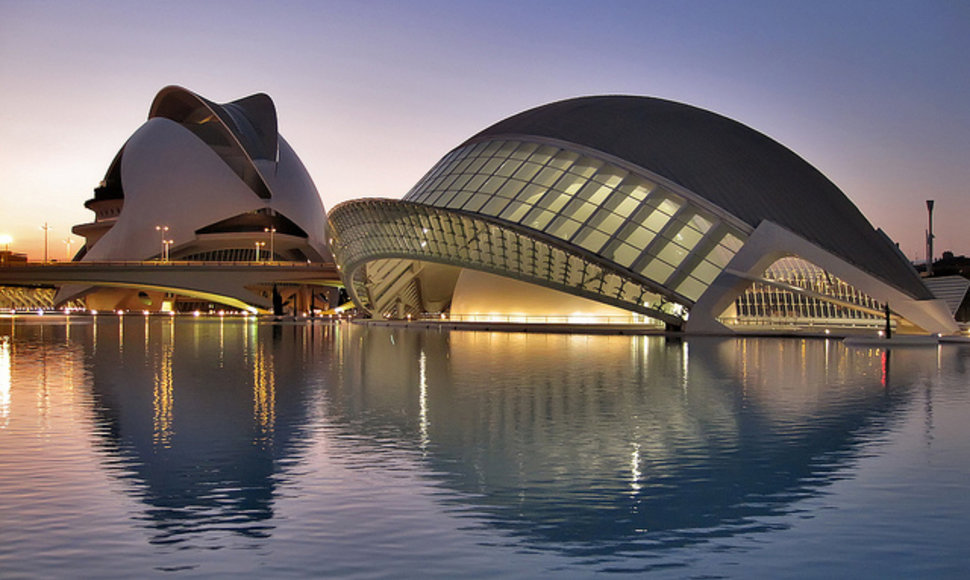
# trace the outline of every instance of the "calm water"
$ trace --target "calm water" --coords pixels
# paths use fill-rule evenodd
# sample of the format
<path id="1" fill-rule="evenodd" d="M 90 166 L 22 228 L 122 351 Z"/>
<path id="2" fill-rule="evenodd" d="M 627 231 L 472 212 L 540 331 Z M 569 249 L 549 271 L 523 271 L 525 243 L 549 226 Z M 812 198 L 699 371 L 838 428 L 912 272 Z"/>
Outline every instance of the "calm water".
<path id="1" fill-rule="evenodd" d="M 387 577 L 587 577 L 599 574 L 668 578 L 959 578 L 970 574 L 970 344 L 886 351 L 847 348 L 837 341 L 782 339 L 689 339 L 418 331 L 339 325 L 278 325 L 236 321 L 107 317 L 86 320 L 0 319 L 0 577 L 70 577 L 217 576 L 382 578 Z"/>

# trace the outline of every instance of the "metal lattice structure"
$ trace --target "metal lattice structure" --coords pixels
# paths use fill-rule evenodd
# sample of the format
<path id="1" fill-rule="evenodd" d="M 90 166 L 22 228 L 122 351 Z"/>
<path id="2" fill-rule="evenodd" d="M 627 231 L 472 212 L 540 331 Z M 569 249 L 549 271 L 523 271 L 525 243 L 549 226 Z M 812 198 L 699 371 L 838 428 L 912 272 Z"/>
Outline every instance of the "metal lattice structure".
<path id="1" fill-rule="evenodd" d="M 534 232 L 460 212 L 444 210 L 420 204 L 391 200 L 367 199 L 343 203 L 331 210 L 330 217 L 334 235 L 331 246 L 343 271 L 342 275 L 353 300 L 376 315 L 387 311 L 389 301 L 398 295 L 417 292 L 414 283 L 422 261 L 484 271 L 547 287 L 613 305 L 676 325 L 682 323 L 682 309 L 662 294 L 662 290 L 646 279 L 611 265 L 606 261 L 567 246 L 552 238 L 536 236 Z M 416 300 L 406 301 L 406 313 L 417 315 Z"/>

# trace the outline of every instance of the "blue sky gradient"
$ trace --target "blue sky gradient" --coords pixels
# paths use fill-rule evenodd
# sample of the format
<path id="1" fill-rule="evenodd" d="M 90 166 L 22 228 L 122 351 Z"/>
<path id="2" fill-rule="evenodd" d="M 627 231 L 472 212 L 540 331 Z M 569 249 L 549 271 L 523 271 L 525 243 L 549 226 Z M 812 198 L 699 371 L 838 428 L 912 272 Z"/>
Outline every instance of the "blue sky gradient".
<path id="1" fill-rule="evenodd" d="M 399 198 L 445 153 L 475 132 L 522 109 L 578 95 L 622 93 L 655 96 L 703 107 L 743 122 L 788 146 L 833 180 L 877 227 L 883 228 L 911 258 L 924 256 L 925 198 L 937 200 L 936 249 L 970 254 L 970 63 L 970 3 L 941 1 L 759 2 L 678 1 L 300 2 L 206 2 L 0 1 L 0 219 L 0 233 L 14 237 L 11 249 L 41 256 L 44 221 L 51 223 L 50 256 L 63 260 L 71 226 L 94 218 L 83 206 L 125 139 L 145 120 L 153 96 L 164 85 L 179 84 L 219 103 L 264 91 L 276 101 L 282 133 L 307 165 L 327 208 L 347 199 L 368 196 Z"/>

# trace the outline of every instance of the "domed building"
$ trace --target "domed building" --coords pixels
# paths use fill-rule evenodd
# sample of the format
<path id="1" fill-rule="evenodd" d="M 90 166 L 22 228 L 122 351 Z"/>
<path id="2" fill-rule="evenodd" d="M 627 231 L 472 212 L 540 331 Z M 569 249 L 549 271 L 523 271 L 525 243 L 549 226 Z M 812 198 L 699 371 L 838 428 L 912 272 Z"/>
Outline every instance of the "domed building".
<path id="1" fill-rule="evenodd" d="M 365 199 L 339 204 L 329 215 L 333 249 L 349 294 L 359 307 L 378 317 L 448 316 L 453 320 L 584 323 L 642 323 L 648 320 L 691 332 L 715 332 L 757 326 L 790 327 L 795 324 L 880 326 L 887 303 L 898 330 L 917 332 L 955 332 L 958 327 L 944 305 L 924 285 L 911 265 L 884 233 L 876 229 L 831 181 L 794 153 L 768 137 L 734 120 L 692 106 L 654 98 L 627 96 L 599 96 L 572 99 L 537 107 L 494 124 L 448 152 L 401 200 Z M 757 300 L 767 293 L 781 308 Z"/>
<path id="2" fill-rule="evenodd" d="M 127 141 L 115 157 L 101 183 L 85 206 L 95 212 L 95 221 L 75 226 L 72 231 L 86 240 L 74 261 L 86 262 L 149 261 L 260 262 L 332 262 L 328 247 L 326 213 L 312 179 L 291 147 L 278 133 L 276 108 L 268 95 L 256 94 L 225 104 L 216 104 L 182 87 L 170 86 L 159 91 L 151 106 L 147 121 Z M 170 292 L 115 287 L 70 285 L 61 288 L 58 301 L 84 296 L 90 308 L 158 308 L 162 302 L 179 298 Z"/>

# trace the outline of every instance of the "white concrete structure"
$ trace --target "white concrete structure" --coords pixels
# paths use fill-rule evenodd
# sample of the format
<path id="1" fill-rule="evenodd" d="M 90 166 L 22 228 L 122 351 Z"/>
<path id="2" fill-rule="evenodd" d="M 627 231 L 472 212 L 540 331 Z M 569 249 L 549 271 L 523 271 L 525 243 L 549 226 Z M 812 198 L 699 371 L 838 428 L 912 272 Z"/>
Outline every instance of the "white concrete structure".
<path id="1" fill-rule="evenodd" d="M 276 111 L 271 99 L 263 93 L 220 105 L 178 86 L 162 88 L 152 103 L 147 122 L 132 135 L 118 153 L 94 197 L 85 204 L 96 213 L 96 221 L 73 228 L 87 240 L 75 259 L 87 262 L 151 260 L 321 262 L 333 261 L 327 245 L 327 226 L 324 208 L 311 178 L 289 144 L 278 134 Z M 65 300 L 81 296 L 97 301 L 96 287 L 63 287 L 57 299 Z M 122 307 L 116 292 L 110 292 L 112 304 L 98 304 L 102 308 Z"/>
<path id="2" fill-rule="evenodd" d="M 786 293 L 812 293 L 815 299 L 835 301 L 843 308 L 866 311 L 872 320 L 873 304 L 889 303 L 900 331 L 946 333 L 959 329 L 944 305 L 930 293 L 906 259 L 882 232 L 874 229 L 846 196 L 817 170 L 779 143 L 733 120 L 688 105 L 644 97 L 610 96 L 571 99 L 532 109 L 491 126 L 448 153 L 402 200 L 362 200 L 340 204 L 329 215 L 336 258 L 351 296 L 360 307 L 379 317 L 454 313 L 463 317 L 530 317 L 522 301 L 497 294 L 522 290 L 500 289 L 490 277 L 476 289 L 463 272 L 472 269 L 548 288 L 535 315 L 584 317 L 571 294 L 627 312 L 631 324 L 646 316 L 693 333 L 729 331 L 722 321 L 736 316 L 734 303 L 747 286 L 764 281 L 763 274 L 777 259 L 799 256 L 857 288 L 860 300 L 846 300 L 816 285 L 814 289 L 788 285 Z"/>

